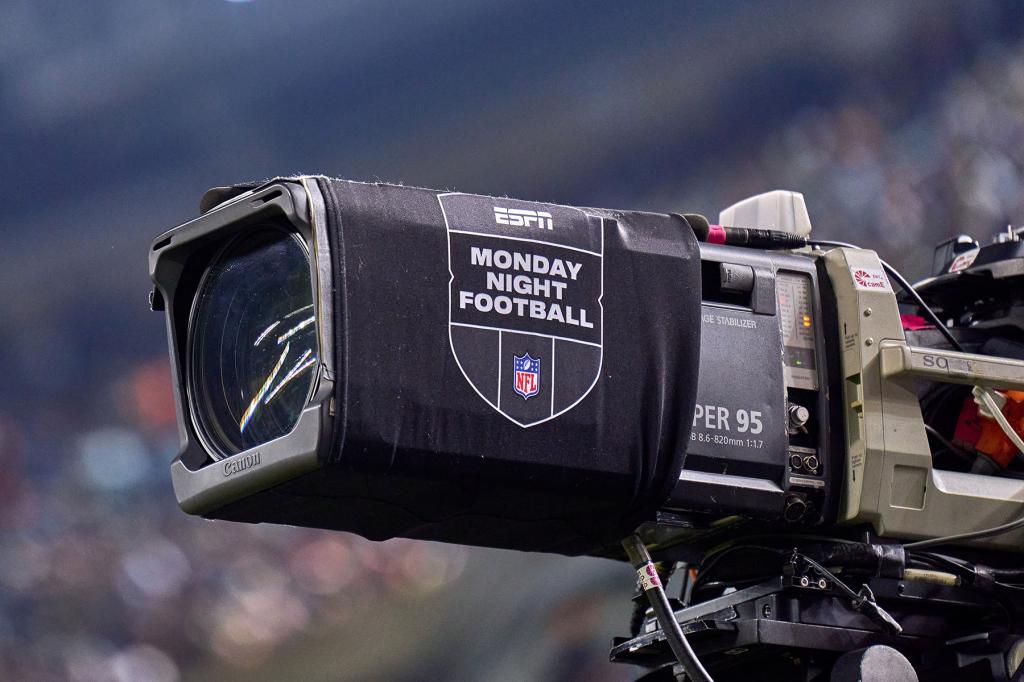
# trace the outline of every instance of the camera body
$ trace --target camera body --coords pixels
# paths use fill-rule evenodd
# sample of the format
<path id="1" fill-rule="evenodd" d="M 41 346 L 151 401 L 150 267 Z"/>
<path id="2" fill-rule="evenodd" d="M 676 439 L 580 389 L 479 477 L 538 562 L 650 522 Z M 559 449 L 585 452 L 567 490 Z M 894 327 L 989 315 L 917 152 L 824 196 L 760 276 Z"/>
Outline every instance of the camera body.
<path id="1" fill-rule="evenodd" d="M 834 295 L 819 260 L 809 256 L 701 243 L 701 349 L 696 400 L 683 467 L 665 508 L 684 513 L 700 512 L 717 517 L 736 515 L 765 521 L 814 527 L 835 521 L 841 469 L 841 416 L 832 410 L 839 402 L 830 400 L 841 388 L 840 377 L 833 361 L 837 353 L 828 330 L 833 323 Z"/>
<path id="2" fill-rule="evenodd" d="M 874 252 L 844 248 L 821 252 L 778 252 L 698 242 L 683 216 L 573 207 L 307 176 L 210 191 L 201 216 L 158 237 L 150 253 L 154 309 L 166 310 L 182 448 L 171 472 L 181 508 L 209 518 L 310 526 L 349 531 L 377 540 L 398 536 L 564 554 L 618 555 L 617 540 L 639 526 L 672 545 L 692 542 L 737 516 L 781 528 L 871 527 L 878 536 L 925 538 L 985 528 L 1020 516 L 1024 482 L 934 469 L 918 400 L 919 381 L 1024 386 L 1021 362 L 908 345 L 895 295 Z M 286 424 L 266 440 L 222 448 L 205 425 L 206 396 L 274 390 L 260 371 L 218 375 L 219 366 L 240 366 L 241 326 L 203 362 L 196 319 L 214 287 L 209 273 L 232 240 L 241 243 L 269 224 L 298 238 L 307 253 L 310 354 L 302 368 L 309 387 Z M 1019 532 L 982 540 L 983 545 L 1017 549 Z M 252 307 L 257 323 L 276 295 L 272 285 Z M 204 389 L 206 376 L 191 365 L 213 366 L 213 390 Z M 235 324 L 215 309 L 209 324 Z M 258 415 L 270 399 L 249 403 Z"/>

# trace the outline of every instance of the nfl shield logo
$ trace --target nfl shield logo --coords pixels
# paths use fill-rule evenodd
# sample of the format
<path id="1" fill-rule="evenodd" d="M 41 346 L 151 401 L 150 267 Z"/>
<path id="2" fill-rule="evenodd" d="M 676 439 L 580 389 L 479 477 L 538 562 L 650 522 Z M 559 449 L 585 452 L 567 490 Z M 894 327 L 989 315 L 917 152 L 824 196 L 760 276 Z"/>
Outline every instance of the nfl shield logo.
<path id="1" fill-rule="evenodd" d="M 603 286 L 604 218 L 571 207 L 444 192 L 437 197 L 448 233 L 448 266 L 451 277 L 448 290 L 449 340 L 454 361 L 474 392 L 492 408 L 518 426 L 528 428 L 559 417 L 583 401 L 599 381 L 603 359 Z"/>
<path id="2" fill-rule="evenodd" d="M 522 356 L 514 356 L 514 390 L 526 400 L 540 392 L 540 359 L 534 359 L 527 353 Z"/>

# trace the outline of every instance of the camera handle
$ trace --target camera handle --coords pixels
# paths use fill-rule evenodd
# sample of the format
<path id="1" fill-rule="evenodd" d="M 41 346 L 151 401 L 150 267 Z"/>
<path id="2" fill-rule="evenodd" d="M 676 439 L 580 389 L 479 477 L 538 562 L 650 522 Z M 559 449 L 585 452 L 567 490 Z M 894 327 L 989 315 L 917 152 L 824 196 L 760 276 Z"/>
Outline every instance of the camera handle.
<path id="1" fill-rule="evenodd" d="M 898 341 L 885 340 L 880 343 L 880 359 L 882 375 L 887 378 L 910 377 L 932 381 L 1013 390 L 1024 390 L 1024 361 L 933 348 L 915 347 Z"/>

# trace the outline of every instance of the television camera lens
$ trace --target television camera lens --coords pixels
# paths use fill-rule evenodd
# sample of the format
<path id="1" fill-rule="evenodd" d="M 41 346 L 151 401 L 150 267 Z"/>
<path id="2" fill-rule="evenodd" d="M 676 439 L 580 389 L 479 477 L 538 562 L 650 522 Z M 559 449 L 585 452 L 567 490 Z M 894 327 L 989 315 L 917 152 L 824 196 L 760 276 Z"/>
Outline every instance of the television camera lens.
<path id="1" fill-rule="evenodd" d="M 246 231 L 227 244 L 206 271 L 193 304 L 188 335 L 190 365 L 188 392 L 194 425 L 215 458 L 229 456 L 286 435 L 295 426 L 312 393 L 319 353 L 309 257 L 305 243 L 298 235 L 269 225 Z"/>

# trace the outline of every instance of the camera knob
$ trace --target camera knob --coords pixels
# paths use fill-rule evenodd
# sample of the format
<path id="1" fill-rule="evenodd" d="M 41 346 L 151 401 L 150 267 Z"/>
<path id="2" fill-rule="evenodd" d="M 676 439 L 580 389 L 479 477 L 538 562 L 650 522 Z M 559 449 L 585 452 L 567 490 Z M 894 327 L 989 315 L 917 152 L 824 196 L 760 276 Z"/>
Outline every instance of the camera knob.
<path id="1" fill-rule="evenodd" d="M 801 405 L 791 404 L 788 409 L 788 418 L 789 424 L 792 429 L 801 429 L 806 425 L 810 417 L 810 413 L 808 409 Z"/>

